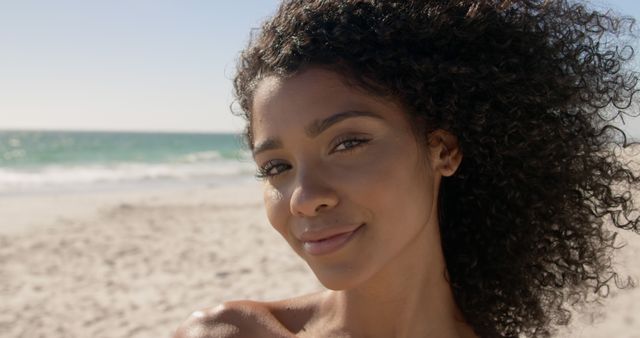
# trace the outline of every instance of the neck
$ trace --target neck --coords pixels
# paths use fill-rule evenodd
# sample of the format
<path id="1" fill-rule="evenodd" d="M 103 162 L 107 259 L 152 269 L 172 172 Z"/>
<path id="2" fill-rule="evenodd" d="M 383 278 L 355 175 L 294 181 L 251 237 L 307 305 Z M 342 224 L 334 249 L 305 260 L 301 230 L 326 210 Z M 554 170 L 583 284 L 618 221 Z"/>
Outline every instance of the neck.
<path id="1" fill-rule="evenodd" d="M 437 231 L 437 223 L 436 228 L 425 230 L 397 257 L 391 261 L 371 279 L 354 289 L 326 292 L 323 305 L 328 311 L 322 311 L 332 317 L 327 320 L 339 331 L 346 332 L 353 337 L 393 337 L 397 338 L 414 337 L 434 337 L 443 338 L 474 337 L 472 330 L 464 323 L 462 316 L 454 301 L 451 289 L 445 278 L 446 268 L 438 236 L 432 234 Z"/>

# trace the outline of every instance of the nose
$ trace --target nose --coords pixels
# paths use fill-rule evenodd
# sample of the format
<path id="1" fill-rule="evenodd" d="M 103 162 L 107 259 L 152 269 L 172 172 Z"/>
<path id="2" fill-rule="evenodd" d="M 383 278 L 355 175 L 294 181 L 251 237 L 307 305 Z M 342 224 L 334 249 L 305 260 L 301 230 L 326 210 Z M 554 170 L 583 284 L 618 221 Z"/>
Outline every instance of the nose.
<path id="1" fill-rule="evenodd" d="M 331 186 L 323 182 L 320 178 L 307 174 L 298 175 L 297 183 L 294 188 L 290 201 L 290 211 L 292 215 L 303 217 L 313 217 L 324 211 L 331 209 L 337 205 L 339 201 L 337 193 Z"/>

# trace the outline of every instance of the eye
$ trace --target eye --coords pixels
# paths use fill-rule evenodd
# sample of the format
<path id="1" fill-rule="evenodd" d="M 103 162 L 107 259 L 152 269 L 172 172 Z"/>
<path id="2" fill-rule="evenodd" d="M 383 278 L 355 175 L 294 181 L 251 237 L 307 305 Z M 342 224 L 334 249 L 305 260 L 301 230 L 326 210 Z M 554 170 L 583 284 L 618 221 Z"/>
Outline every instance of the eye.
<path id="1" fill-rule="evenodd" d="M 333 149 L 334 152 L 340 152 L 349 151 L 361 146 L 369 142 L 370 140 L 365 138 L 349 137 L 342 139 L 340 139 L 336 142 L 338 143 Z"/>
<path id="2" fill-rule="evenodd" d="M 263 179 L 276 176 L 287 170 L 291 168 L 291 166 L 285 163 L 274 160 L 270 160 L 263 165 L 257 168 L 256 178 Z"/>

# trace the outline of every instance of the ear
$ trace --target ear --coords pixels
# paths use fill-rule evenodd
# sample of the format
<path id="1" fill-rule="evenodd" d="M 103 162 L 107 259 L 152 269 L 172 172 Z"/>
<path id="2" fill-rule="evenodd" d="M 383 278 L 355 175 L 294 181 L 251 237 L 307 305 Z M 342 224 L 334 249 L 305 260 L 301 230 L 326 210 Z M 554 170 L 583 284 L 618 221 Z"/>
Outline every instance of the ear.
<path id="1" fill-rule="evenodd" d="M 443 176 L 452 176 L 456 171 L 460 165 L 463 155 L 458 143 L 457 137 L 450 133 L 441 129 L 439 129 L 430 133 L 428 137 L 429 152 L 432 168 L 435 172 L 439 172 Z"/>

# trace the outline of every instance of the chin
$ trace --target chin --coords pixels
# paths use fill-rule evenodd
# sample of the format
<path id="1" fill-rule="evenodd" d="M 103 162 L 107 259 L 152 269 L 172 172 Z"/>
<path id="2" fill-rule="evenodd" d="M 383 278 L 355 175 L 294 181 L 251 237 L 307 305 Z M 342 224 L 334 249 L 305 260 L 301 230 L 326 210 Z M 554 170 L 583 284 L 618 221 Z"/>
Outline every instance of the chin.
<path id="1" fill-rule="evenodd" d="M 367 280 L 366 274 L 360 269 L 355 268 L 352 266 L 333 266 L 329 267 L 327 266 L 319 267 L 310 265 L 310 267 L 319 281 L 325 288 L 336 291 L 343 290 L 353 289 L 362 284 Z"/>

